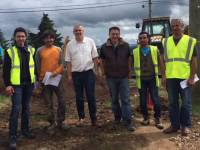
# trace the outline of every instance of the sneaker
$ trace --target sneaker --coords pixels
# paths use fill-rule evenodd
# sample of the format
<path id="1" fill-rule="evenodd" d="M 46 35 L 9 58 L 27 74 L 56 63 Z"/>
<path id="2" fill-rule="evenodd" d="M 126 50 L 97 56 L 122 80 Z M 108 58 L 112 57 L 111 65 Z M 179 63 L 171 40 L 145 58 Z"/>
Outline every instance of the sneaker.
<path id="1" fill-rule="evenodd" d="M 159 130 L 160 128 L 160 130 L 164 128 L 163 124 L 161 123 L 159 118 L 156 118 L 155 121 L 155 125 Z"/>
<path id="2" fill-rule="evenodd" d="M 34 139 L 35 137 L 35 135 L 33 133 L 29 132 L 23 132 L 22 134 L 25 138 L 30 139 Z"/>
<path id="3" fill-rule="evenodd" d="M 179 129 L 177 128 L 173 128 L 175 127 L 171 126 L 167 128 L 163 131 L 165 134 L 169 134 L 177 132 Z"/>
<path id="4" fill-rule="evenodd" d="M 16 150 L 17 145 L 16 142 L 16 136 L 12 136 L 10 137 L 9 148 L 11 150 Z"/>
<path id="5" fill-rule="evenodd" d="M 188 135 L 190 132 L 189 128 L 185 127 L 182 127 L 181 130 L 181 135 L 184 136 L 188 136 Z"/>
<path id="6" fill-rule="evenodd" d="M 150 124 L 150 123 L 149 119 L 144 119 L 141 123 L 141 124 L 146 126 Z"/>

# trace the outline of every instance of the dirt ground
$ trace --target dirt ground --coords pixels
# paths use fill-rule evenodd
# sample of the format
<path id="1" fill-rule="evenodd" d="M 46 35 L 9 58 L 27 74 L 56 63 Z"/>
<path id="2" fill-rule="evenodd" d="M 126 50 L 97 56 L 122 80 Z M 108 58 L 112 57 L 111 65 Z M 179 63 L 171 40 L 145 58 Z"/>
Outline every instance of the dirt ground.
<path id="1" fill-rule="evenodd" d="M 37 137 L 33 140 L 29 140 L 19 137 L 18 142 L 18 149 L 21 150 L 180 150 L 186 150 L 191 149 L 198 150 L 200 145 L 200 138 L 197 134 L 200 130 L 199 124 L 200 119 L 195 117 L 193 123 L 194 121 L 194 126 L 192 130 L 195 135 L 192 134 L 190 138 L 185 138 L 181 137 L 179 133 L 168 135 L 163 134 L 162 131 L 154 127 L 154 123 L 152 119 L 150 126 L 141 126 L 140 122 L 142 119 L 136 108 L 138 104 L 138 98 L 137 91 L 131 84 L 131 102 L 134 113 L 134 117 L 135 123 L 137 128 L 135 132 L 130 132 L 125 129 L 122 124 L 117 126 L 113 124 L 113 117 L 110 104 L 110 100 L 109 93 L 107 87 L 103 84 L 97 82 L 96 91 L 97 106 L 98 112 L 98 121 L 102 124 L 102 128 L 96 128 L 91 126 L 87 107 L 87 102 L 85 102 L 86 122 L 83 127 L 76 127 L 75 124 L 77 120 L 77 112 L 76 110 L 74 93 L 72 87 L 68 86 L 66 81 L 65 86 L 67 107 L 66 118 L 65 123 L 71 128 L 67 131 L 57 132 L 53 135 L 49 135 L 45 129 L 48 125 L 46 113 L 46 107 L 40 95 L 35 96 L 32 98 L 31 111 L 31 130 Z M 8 122 L 10 110 L 10 102 L 8 97 L 8 99 L 0 110 L 0 150 L 6 149 L 8 145 Z M 162 116 L 162 121 L 166 128 L 169 124 L 166 108 L 163 106 L 164 110 Z"/>

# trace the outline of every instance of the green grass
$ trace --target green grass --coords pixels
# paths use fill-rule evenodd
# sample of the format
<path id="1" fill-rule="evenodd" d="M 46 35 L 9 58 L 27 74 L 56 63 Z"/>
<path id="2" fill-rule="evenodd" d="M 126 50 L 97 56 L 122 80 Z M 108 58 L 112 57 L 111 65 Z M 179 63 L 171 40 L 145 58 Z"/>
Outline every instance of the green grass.
<path id="1" fill-rule="evenodd" d="M 5 96 L 1 95 L 0 96 L 0 103 L 3 103 L 5 100 Z"/>
<path id="2" fill-rule="evenodd" d="M 111 104 L 112 106 L 111 101 L 111 99 L 110 101 L 109 99 L 105 101 L 104 106 L 106 108 L 111 108 Z"/>
<path id="3" fill-rule="evenodd" d="M 192 108 L 193 114 L 200 117 L 200 97 L 194 97 L 192 101 Z"/>
<path id="4" fill-rule="evenodd" d="M 32 116 L 32 119 L 38 121 L 43 120 L 47 120 L 47 115 L 41 114 L 36 114 Z"/>

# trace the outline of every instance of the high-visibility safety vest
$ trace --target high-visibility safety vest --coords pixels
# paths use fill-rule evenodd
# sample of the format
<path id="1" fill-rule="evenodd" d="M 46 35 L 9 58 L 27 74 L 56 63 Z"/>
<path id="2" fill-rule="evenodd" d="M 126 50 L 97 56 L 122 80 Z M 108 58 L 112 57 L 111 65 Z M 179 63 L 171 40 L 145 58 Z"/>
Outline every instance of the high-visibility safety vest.
<path id="1" fill-rule="evenodd" d="M 139 46 L 133 50 L 134 66 L 134 68 L 136 76 L 136 84 L 138 89 L 141 89 L 141 73 L 140 58 L 140 48 Z M 155 71 L 156 85 L 158 88 L 160 84 L 158 74 L 158 50 L 156 46 L 150 46 L 150 50 L 153 63 Z"/>
<path id="2" fill-rule="evenodd" d="M 166 78 L 171 79 L 169 78 L 187 79 L 189 78 L 190 74 L 190 64 L 194 49 L 194 47 L 196 44 L 196 39 L 191 37 L 187 35 L 183 35 L 177 45 L 175 45 L 174 41 L 173 36 L 171 36 L 163 40 L 164 54 L 166 68 L 165 72 L 166 76 Z"/>
<path id="3" fill-rule="evenodd" d="M 7 50 L 9 56 L 11 60 L 11 70 L 10 74 L 11 72 L 10 80 L 12 85 L 19 85 L 21 84 L 20 77 L 21 72 L 20 67 L 20 59 L 17 47 L 15 46 L 11 47 Z M 34 83 L 35 82 L 35 78 L 34 69 L 35 69 L 34 65 L 34 61 L 33 56 L 35 52 L 35 48 L 29 47 L 28 46 L 28 50 L 30 54 L 29 63 L 29 70 L 31 79 L 31 83 Z"/>

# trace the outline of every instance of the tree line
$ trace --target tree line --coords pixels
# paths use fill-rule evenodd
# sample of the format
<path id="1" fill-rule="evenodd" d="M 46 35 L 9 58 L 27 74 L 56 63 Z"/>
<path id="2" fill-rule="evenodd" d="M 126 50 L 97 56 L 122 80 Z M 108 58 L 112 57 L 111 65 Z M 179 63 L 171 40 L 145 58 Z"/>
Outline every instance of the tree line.
<path id="1" fill-rule="evenodd" d="M 28 33 L 28 44 L 36 48 L 36 49 L 43 45 L 42 37 L 41 37 L 44 31 L 46 30 L 50 30 L 54 32 L 56 36 L 55 41 L 55 45 L 59 46 L 60 48 L 63 45 L 61 33 L 58 33 L 56 29 L 54 28 L 54 24 L 53 20 L 50 19 L 48 15 L 44 13 L 42 19 L 41 17 L 41 21 L 38 27 L 38 33 L 32 33 L 31 31 L 27 31 Z M 4 49 L 8 49 L 10 44 L 12 45 L 12 44 L 14 40 L 11 37 L 11 41 L 9 44 L 9 40 L 6 40 L 3 33 L 1 29 L 0 30 L 0 46 Z"/>

